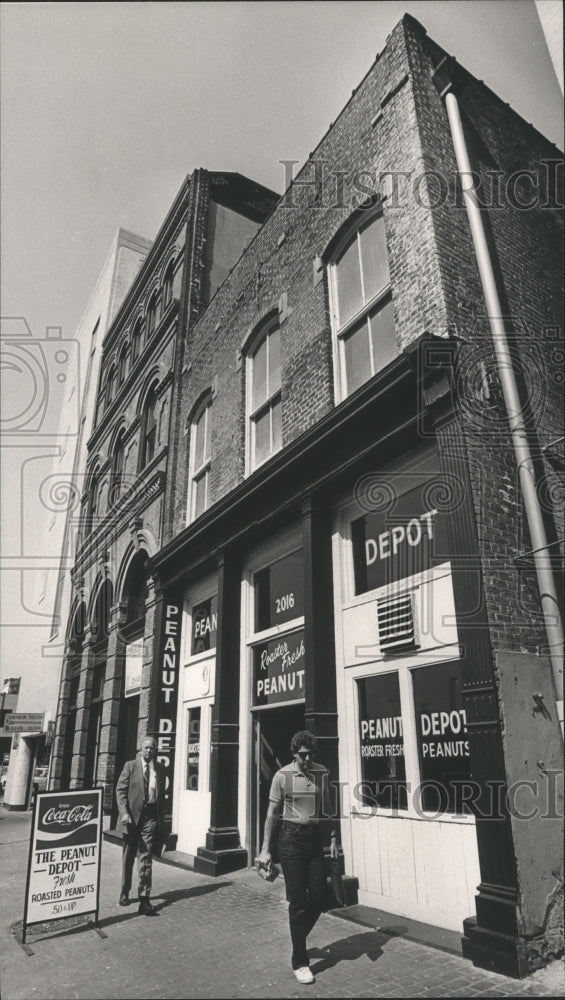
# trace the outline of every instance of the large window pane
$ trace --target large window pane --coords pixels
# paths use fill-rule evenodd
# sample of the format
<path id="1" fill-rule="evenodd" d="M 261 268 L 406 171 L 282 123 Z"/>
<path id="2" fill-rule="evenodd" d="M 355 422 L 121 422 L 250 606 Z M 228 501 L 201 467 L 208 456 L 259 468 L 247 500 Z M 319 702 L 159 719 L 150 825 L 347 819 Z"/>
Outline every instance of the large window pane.
<path id="1" fill-rule="evenodd" d="M 373 373 L 380 371 L 398 356 L 394 323 L 394 314 L 392 301 L 389 297 L 385 302 L 380 304 L 370 315 L 371 338 L 373 355 Z"/>
<path id="2" fill-rule="evenodd" d="M 280 398 L 271 406 L 272 424 L 272 449 L 274 453 L 282 447 L 282 412 L 281 401 Z"/>
<path id="3" fill-rule="evenodd" d="M 355 327 L 343 340 L 347 394 L 351 393 L 372 376 L 368 328 L 368 320 L 364 319 L 361 324 Z"/>
<path id="4" fill-rule="evenodd" d="M 255 574 L 254 578 L 255 598 L 255 631 L 261 631 L 302 616 L 304 611 L 303 554 L 301 549 L 275 562 Z"/>
<path id="5" fill-rule="evenodd" d="M 253 412 L 267 397 L 267 343 L 266 338 L 264 338 L 253 356 L 252 363 L 252 395 L 251 408 Z"/>
<path id="6" fill-rule="evenodd" d="M 281 380 L 280 336 L 280 332 L 277 327 L 268 337 L 268 350 L 269 372 L 268 384 L 269 394 L 271 394 L 280 388 Z"/>
<path id="7" fill-rule="evenodd" d="M 357 235 L 338 260 L 336 269 L 339 317 L 339 326 L 343 326 L 363 305 Z"/>
<path id="8" fill-rule="evenodd" d="M 398 676 L 396 672 L 358 680 L 361 767 L 362 783 L 357 795 L 358 799 L 363 805 L 407 809 L 407 802 L 403 731 Z"/>
<path id="9" fill-rule="evenodd" d="M 388 286 L 390 279 L 383 216 L 375 219 L 360 232 L 360 241 L 365 302 L 367 302 L 377 293 Z"/>
<path id="10" fill-rule="evenodd" d="M 270 452 L 270 409 L 266 408 L 264 412 L 254 421 L 255 431 L 255 465 L 259 464 L 269 456 Z"/>
<path id="11" fill-rule="evenodd" d="M 421 807 L 424 811 L 460 813 L 469 811 L 468 806 L 461 806 L 465 798 L 462 786 L 471 780 L 470 751 L 461 691 L 462 686 L 460 664 L 456 663 L 438 664 L 416 669 L 412 672 L 421 781 Z"/>
<path id="12" fill-rule="evenodd" d="M 195 443 L 194 468 L 199 469 L 205 461 L 206 455 L 206 410 L 204 410 L 197 422 L 195 426 Z"/>
<path id="13" fill-rule="evenodd" d="M 207 493 L 208 471 L 206 470 L 199 478 L 194 480 L 193 485 L 193 495 L 194 517 L 196 518 L 206 510 L 207 504 Z"/>
<path id="14" fill-rule="evenodd" d="M 200 749 L 201 711 L 200 705 L 188 710 L 188 736 L 187 755 L 186 778 L 186 789 L 191 790 L 198 791 L 199 785 Z"/>

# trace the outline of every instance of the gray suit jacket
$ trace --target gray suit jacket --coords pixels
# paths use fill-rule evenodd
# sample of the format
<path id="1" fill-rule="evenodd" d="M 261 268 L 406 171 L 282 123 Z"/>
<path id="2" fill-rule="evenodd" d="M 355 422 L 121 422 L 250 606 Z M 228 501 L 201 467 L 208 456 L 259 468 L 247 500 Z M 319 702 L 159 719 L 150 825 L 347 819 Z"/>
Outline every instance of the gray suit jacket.
<path id="1" fill-rule="evenodd" d="M 143 767 L 141 757 L 137 756 L 134 760 L 126 762 L 117 783 L 116 790 L 116 796 L 120 818 L 127 812 L 136 826 L 139 821 L 145 800 L 144 792 Z M 156 811 L 158 827 L 162 827 L 165 787 L 165 770 L 162 764 L 154 761 L 157 787 L 156 792 Z"/>

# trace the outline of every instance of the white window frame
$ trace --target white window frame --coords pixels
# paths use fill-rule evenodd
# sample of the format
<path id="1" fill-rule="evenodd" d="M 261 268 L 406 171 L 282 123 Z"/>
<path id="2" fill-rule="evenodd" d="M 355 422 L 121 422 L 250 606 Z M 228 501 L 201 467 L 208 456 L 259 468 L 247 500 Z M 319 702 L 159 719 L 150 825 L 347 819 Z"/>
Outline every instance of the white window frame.
<path id="1" fill-rule="evenodd" d="M 210 483 L 211 461 L 211 412 L 213 400 L 210 394 L 199 407 L 191 424 L 189 475 L 189 490 L 187 518 L 187 523 L 190 523 L 196 519 L 196 490 L 197 484 L 204 476 L 205 480 L 205 502 L 202 514 L 210 507 Z M 203 461 L 197 468 L 195 464 L 197 427 L 202 417 L 205 419 L 204 440 L 208 438 L 209 452 L 204 454 Z"/>
<path id="2" fill-rule="evenodd" d="M 380 303 L 384 304 L 391 295 L 392 288 L 390 280 L 365 301 L 365 296 L 361 249 L 360 232 L 379 219 L 385 219 L 381 208 L 369 217 L 362 217 L 348 228 L 332 253 L 328 266 L 328 273 L 330 293 L 333 356 L 335 377 L 334 382 L 334 392 L 336 405 L 352 394 L 347 388 L 344 343 L 347 334 Z M 355 236 L 359 257 L 361 285 L 364 301 L 362 307 L 341 325 L 339 315 L 338 282 L 338 259 L 352 241 Z M 371 360 L 371 378 L 378 372 L 373 355 L 372 341 L 369 336 L 369 348 Z"/>
<path id="3" fill-rule="evenodd" d="M 273 332 L 278 331 L 280 339 L 280 325 L 277 317 L 261 326 L 258 332 L 249 345 L 246 351 L 246 446 L 245 450 L 246 462 L 246 475 L 250 474 L 266 462 L 282 448 L 282 408 L 281 412 L 281 444 L 276 450 L 273 446 L 273 421 L 272 417 L 273 409 L 277 402 L 282 402 L 282 370 L 280 384 L 272 391 L 267 393 L 266 397 L 257 408 L 252 409 L 253 371 L 254 358 L 263 340 L 267 340 L 267 386 L 269 377 L 269 338 Z M 270 452 L 258 463 L 255 458 L 255 435 L 257 418 L 268 410 L 270 414 Z"/>

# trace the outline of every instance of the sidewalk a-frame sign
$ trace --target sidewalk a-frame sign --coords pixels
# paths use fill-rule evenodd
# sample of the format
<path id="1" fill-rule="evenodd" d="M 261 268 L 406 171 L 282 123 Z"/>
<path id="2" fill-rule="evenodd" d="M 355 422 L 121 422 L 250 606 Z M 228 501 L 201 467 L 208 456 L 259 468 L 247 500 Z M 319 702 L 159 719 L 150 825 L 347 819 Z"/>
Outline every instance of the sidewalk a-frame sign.
<path id="1" fill-rule="evenodd" d="M 94 926 L 98 921 L 102 832 L 102 789 L 38 793 L 34 807 L 26 884 L 22 940 L 25 945 L 27 928 L 32 925 L 84 914 L 94 914 Z"/>

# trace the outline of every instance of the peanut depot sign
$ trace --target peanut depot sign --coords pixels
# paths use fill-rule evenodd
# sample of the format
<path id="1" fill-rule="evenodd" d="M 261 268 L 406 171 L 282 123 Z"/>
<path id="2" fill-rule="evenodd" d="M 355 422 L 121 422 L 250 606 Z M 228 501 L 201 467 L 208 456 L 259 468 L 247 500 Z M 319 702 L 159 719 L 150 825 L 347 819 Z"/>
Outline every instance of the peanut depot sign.
<path id="1" fill-rule="evenodd" d="M 101 851 L 102 821 L 102 789 L 95 790 L 39 793 L 34 808 L 26 887 L 22 941 L 25 944 L 27 926 L 60 918 L 95 913 L 95 925 L 98 917 Z"/>

